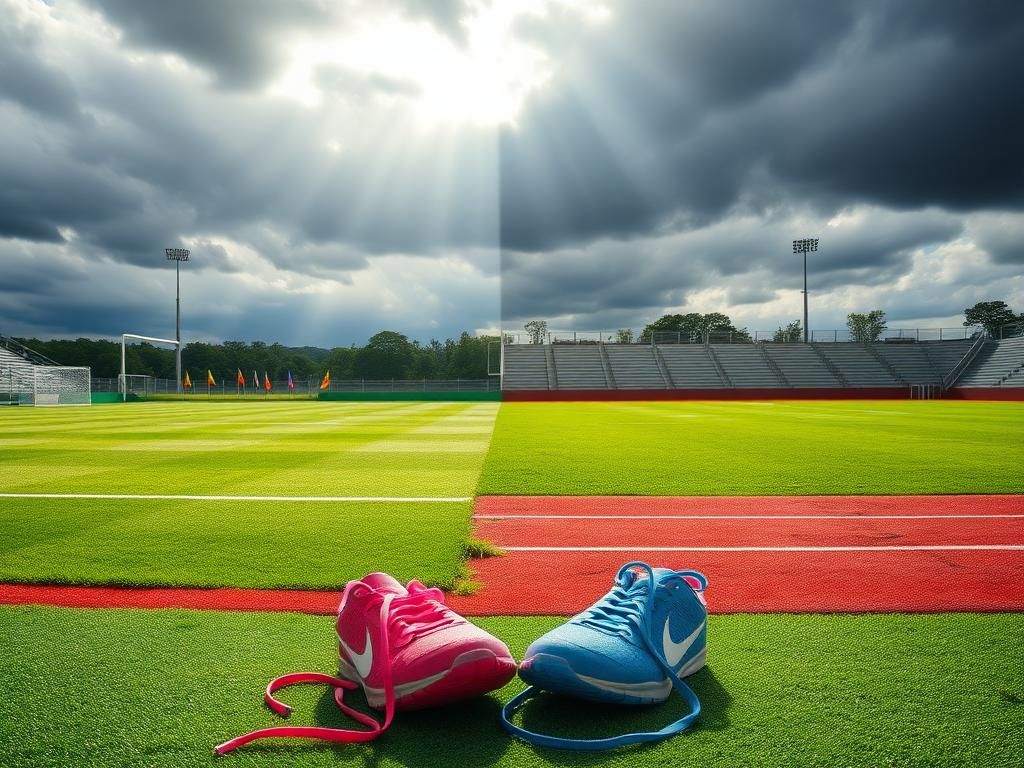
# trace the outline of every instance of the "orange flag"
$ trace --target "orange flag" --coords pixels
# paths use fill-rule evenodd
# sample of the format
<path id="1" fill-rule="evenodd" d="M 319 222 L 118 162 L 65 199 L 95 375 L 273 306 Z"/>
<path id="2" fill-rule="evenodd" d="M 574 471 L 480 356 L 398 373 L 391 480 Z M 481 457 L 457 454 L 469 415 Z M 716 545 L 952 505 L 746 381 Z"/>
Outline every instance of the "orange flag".
<path id="1" fill-rule="evenodd" d="M 237 374 L 237 385 L 240 387 L 244 387 L 246 383 L 245 378 L 239 368 Z"/>
<path id="2" fill-rule="evenodd" d="M 192 383 L 189 376 L 188 372 L 186 370 L 185 376 L 183 382 L 183 387 L 186 389 L 192 389 Z"/>
<path id="3" fill-rule="evenodd" d="M 330 385 L 330 370 L 328 369 L 322 380 L 320 384 L 320 389 L 323 390 L 328 389 Z"/>
<path id="4" fill-rule="evenodd" d="M 213 376 L 212 377 L 212 373 L 208 368 L 208 377 L 207 382 L 209 386 L 216 386 L 216 383 Z"/>
<path id="5" fill-rule="evenodd" d="M 265 372 L 265 377 L 264 384 L 265 390 L 268 394 L 271 390 L 271 382 L 269 376 L 267 372 Z"/>

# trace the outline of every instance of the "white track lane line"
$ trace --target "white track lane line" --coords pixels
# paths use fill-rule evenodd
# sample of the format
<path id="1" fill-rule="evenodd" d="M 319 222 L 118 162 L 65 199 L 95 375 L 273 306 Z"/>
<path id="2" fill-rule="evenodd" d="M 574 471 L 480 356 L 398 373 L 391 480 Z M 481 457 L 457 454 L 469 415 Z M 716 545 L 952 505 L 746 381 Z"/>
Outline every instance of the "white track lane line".
<path id="1" fill-rule="evenodd" d="M 919 545 L 897 546 L 819 546 L 767 547 L 753 546 L 725 547 L 658 547 L 636 546 L 556 547 L 532 546 L 508 546 L 497 544 L 497 547 L 508 552 L 836 552 L 931 551 L 1024 551 L 1024 544 L 992 545 Z"/>
<path id="2" fill-rule="evenodd" d="M 307 502 L 411 502 L 464 503 L 472 501 L 471 497 L 340 497 L 318 496 L 304 497 L 282 496 L 241 496 L 219 495 L 168 495 L 146 494 L 67 494 L 45 493 L 0 493 L 0 498 L 57 499 L 164 500 L 229 501 Z"/>
<path id="3" fill-rule="evenodd" d="M 613 520 L 805 520 L 822 520 L 897 519 L 902 520 L 925 519 L 987 519 L 996 518 L 1005 519 L 1024 518 L 1024 514 L 982 514 L 972 515 L 968 514 L 902 515 L 677 515 L 537 515 L 497 514 L 475 514 L 474 519 L 518 519 L 567 520 L 577 519 L 598 520 L 604 519 Z"/>

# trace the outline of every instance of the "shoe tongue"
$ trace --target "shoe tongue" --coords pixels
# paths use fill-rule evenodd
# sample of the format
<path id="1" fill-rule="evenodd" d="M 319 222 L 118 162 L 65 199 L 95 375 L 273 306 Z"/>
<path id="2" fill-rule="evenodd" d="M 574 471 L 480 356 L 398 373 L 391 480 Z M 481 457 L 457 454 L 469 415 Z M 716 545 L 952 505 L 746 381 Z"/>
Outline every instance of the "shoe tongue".
<path id="1" fill-rule="evenodd" d="M 388 574 L 379 572 L 370 574 L 360 580 L 366 585 L 372 589 L 379 592 L 388 592 L 400 595 L 407 594 L 407 591 L 403 585 L 394 578 Z"/>

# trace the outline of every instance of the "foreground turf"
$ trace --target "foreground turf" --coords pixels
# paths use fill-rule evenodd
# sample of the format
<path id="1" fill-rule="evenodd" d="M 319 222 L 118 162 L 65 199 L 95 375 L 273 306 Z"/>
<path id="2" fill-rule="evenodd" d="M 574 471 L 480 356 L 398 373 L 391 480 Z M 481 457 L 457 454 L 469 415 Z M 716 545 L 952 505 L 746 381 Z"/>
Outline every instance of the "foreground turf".
<path id="1" fill-rule="evenodd" d="M 515 682 L 488 699 L 441 710 L 399 714 L 391 730 L 374 745 L 341 747 L 295 742 L 265 742 L 216 760 L 211 746 L 246 730 L 280 722 L 262 706 L 260 693 L 268 678 L 293 669 L 335 670 L 331 619 L 290 614 L 225 614 L 179 611 L 78 611 L 69 609 L 0 607 L 0 679 L 4 680 L 4 717 L 0 719 L 0 751 L 5 766 L 358 766 L 492 765 L 519 768 L 544 765 L 898 766 L 1017 765 L 1024 750 L 1024 615 L 839 616 L 713 616 L 709 629 L 710 667 L 690 679 L 705 706 L 697 730 L 658 745 L 593 755 L 536 750 L 510 739 L 498 725 L 498 706 L 521 687 Z M 523 713 L 529 725 L 569 735 L 592 736 L 661 724 L 683 713 L 679 701 L 648 709 L 630 710 L 539 699 Z M 300 686 L 282 695 L 296 709 L 292 723 L 343 726 L 325 689 Z M 529 641 L 561 620 L 542 618 L 496 618 L 479 621 L 521 655 Z"/>
<path id="2" fill-rule="evenodd" d="M 260 500 L 260 496 L 469 498 L 477 481 L 497 406 L 490 404 L 416 403 L 356 404 L 301 401 L 292 403 L 174 403 L 98 406 L 87 409 L 4 409 L 0 414 L 0 493 L 29 494 L 130 494 L 238 496 L 235 500 L 32 498 L 0 498 L 0 580 L 103 584 L 331 588 L 373 570 L 386 569 L 400 576 L 451 586 L 461 570 L 462 548 L 470 529 L 471 503 L 314 501 L 300 503 Z"/>
<path id="3" fill-rule="evenodd" d="M 762 495 L 1024 493 L 1024 403 L 900 401 L 730 403 L 718 402 L 626 403 L 503 403 L 478 489 L 480 494 L 603 495 Z"/>

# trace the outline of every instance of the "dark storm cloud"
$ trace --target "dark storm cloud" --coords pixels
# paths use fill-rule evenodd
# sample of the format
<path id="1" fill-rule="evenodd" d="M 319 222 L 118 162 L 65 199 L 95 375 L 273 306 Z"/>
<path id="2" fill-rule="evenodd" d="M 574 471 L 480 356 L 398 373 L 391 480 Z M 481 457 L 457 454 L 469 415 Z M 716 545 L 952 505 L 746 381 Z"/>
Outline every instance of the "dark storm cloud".
<path id="1" fill-rule="evenodd" d="M 295 44 L 317 45 L 373 14 L 397 14 L 433 27 L 465 47 L 466 1 L 332 2 L 88 0 L 120 36 L 89 26 L 69 0 L 49 13 L 12 12 L 0 25 L 0 251 L 5 260 L 0 319 L 83 333 L 121 333 L 122 315 L 141 316 L 168 291 L 162 248 L 184 244 L 195 249 L 189 272 L 211 285 L 232 285 L 232 300 L 192 309 L 193 333 L 209 338 L 286 338 L 275 326 L 307 342 L 309 298 L 324 284 L 382 292 L 384 254 L 407 254 L 429 269 L 391 275 L 395 283 L 430 283 L 437 327 L 418 316 L 416 336 L 483 325 L 496 315 L 496 298 L 479 287 L 493 275 L 496 247 L 505 247 L 502 294 L 506 318 L 568 316 L 604 327 L 642 324 L 706 291 L 749 310 L 799 289 L 801 264 L 789 248 L 792 237 L 820 236 L 823 250 L 812 258 L 812 291 L 880 291 L 909 275 L 921 252 L 954 242 L 974 265 L 959 278 L 971 286 L 927 285 L 890 315 L 908 318 L 963 309 L 972 291 L 1003 290 L 1014 266 L 1024 263 L 1024 108 L 1018 74 L 1024 70 L 1024 4 L 1017 2 L 745 0 L 682 4 L 674 0 L 617 0 L 608 23 L 591 25 L 566 7 L 524 18 L 521 38 L 548 57 L 549 80 L 530 94 L 514 126 L 413 131 L 411 106 L 424 96 L 411 81 L 329 65 L 312 73 L 320 103 L 295 103 L 275 91 Z M 390 311 L 372 303 L 324 312 L 356 342 L 377 330 Z M 82 288 L 83 276 L 102 264 L 131 277 Z M 445 272 L 456 255 L 476 279 L 457 285 Z M 209 77 L 152 54 L 176 53 Z M 125 264 L 153 269 L 153 283 Z M 403 294 L 399 303 L 418 304 L 418 294 Z M 166 302 L 153 322 L 167 324 Z"/>
<path id="2" fill-rule="evenodd" d="M 62 121 L 73 122 L 81 118 L 77 102 L 77 95 L 69 77 L 45 61 L 45 51 L 41 50 L 38 36 L 29 29 L 0 26 L 0 99 L 10 100 L 40 115 Z"/>
<path id="3" fill-rule="evenodd" d="M 263 83 L 278 69 L 282 60 L 281 43 L 287 34 L 298 29 L 315 29 L 334 19 L 332 4 L 310 0 L 218 0 L 212 2 L 202 0 L 91 0 L 92 4 L 103 13 L 110 23 L 122 30 L 129 45 L 138 48 L 177 53 L 187 60 L 214 73 L 221 84 L 233 88 L 252 87 Z"/>
<path id="4" fill-rule="evenodd" d="M 568 58 L 571 75 L 526 111 L 515 128 L 502 134 L 502 235 L 508 247 L 540 250 L 596 237 L 640 233 L 676 214 L 705 224 L 739 207 L 758 209 L 780 194 L 827 209 L 860 202 L 907 208 L 939 206 L 966 211 L 989 206 L 1019 208 L 1024 201 L 1024 107 L 1014 73 L 1024 71 L 1024 5 L 1017 3 L 772 3 L 738 0 L 711 4 L 650 3 L 619 5 L 616 21 Z M 757 170 L 767 175 L 760 190 L 747 184 Z"/>
<path id="5" fill-rule="evenodd" d="M 4 178 L 0 190 L 0 236 L 55 242 L 62 240 L 57 227 L 88 228 L 131 216 L 138 205 L 130 180 L 117 177 L 99 168 L 76 163 L 62 154 L 63 138 L 35 119 L 12 108 L 0 105 L 0 118 L 4 125 L 4 150 L 0 155 L 0 177 Z"/>
<path id="6" fill-rule="evenodd" d="M 173 52 L 194 64 L 213 73 L 220 85 L 229 88 L 253 88 L 265 84 L 280 68 L 284 59 L 283 43 L 296 31 L 312 32 L 344 24 L 349 17 L 373 4 L 324 0 L 215 0 L 89 0 L 111 23 L 122 31 L 128 44 L 141 49 Z M 427 23 L 457 42 L 464 40 L 464 30 L 460 21 L 467 11 L 465 0 L 403 0 L 376 7 L 395 9 L 410 19 Z"/>
<path id="7" fill-rule="evenodd" d="M 996 264 L 1024 265 L 1024 215 L 996 214 L 994 215 L 982 215 L 971 221 L 969 231 L 980 248 L 986 251 Z"/>
<path id="8" fill-rule="evenodd" d="M 628 241 L 604 241 L 582 248 L 543 253 L 506 251 L 503 255 L 502 316 L 514 320 L 572 314 L 593 316 L 587 323 L 607 324 L 603 316 L 606 307 L 638 311 L 649 322 L 658 316 L 660 307 L 683 304 L 689 292 L 726 285 L 730 303 L 745 304 L 771 300 L 779 288 L 799 288 L 803 259 L 793 255 L 787 229 L 795 225 L 789 216 L 777 218 L 737 218 L 667 237 Z M 822 250 L 809 256 L 814 291 L 825 291 L 850 285 L 877 286 L 893 283 L 910 268 L 912 251 L 956 238 L 963 228 L 959 217 L 936 210 L 902 213 L 863 209 L 820 233 Z"/>

